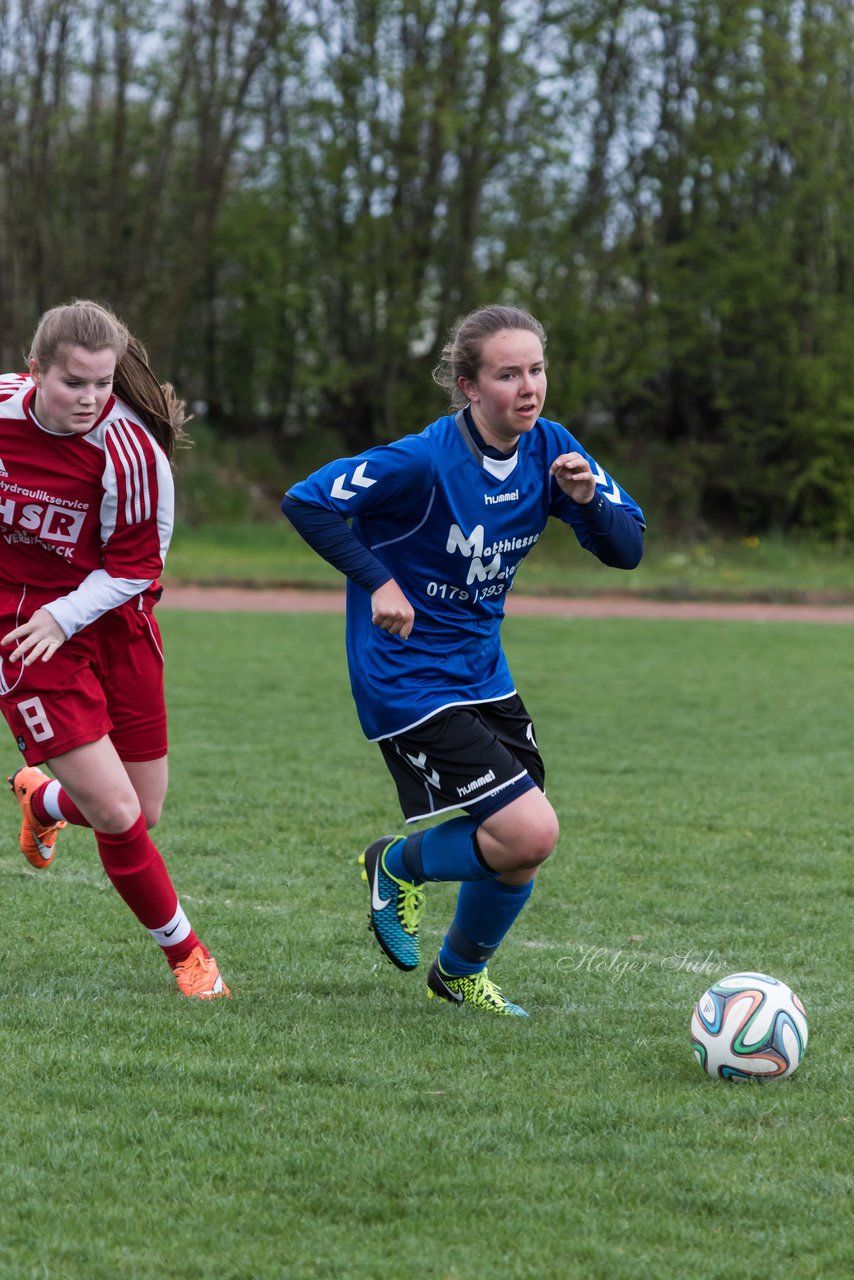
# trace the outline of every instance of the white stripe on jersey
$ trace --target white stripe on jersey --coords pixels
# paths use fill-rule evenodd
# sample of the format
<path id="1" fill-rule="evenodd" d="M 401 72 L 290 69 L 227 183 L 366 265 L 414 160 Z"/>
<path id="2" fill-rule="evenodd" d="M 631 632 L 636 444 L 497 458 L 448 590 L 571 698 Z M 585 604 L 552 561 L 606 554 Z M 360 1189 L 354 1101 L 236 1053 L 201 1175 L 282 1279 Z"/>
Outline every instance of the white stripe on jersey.
<path id="1" fill-rule="evenodd" d="M 13 373 L 9 374 L 0 375 L 0 398 L 7 398 L 19 392 L 28 390 L 32 384 L 27 374 L 17 374 Z"/>
<path id="2" fill-rule="evenodd" d="M 149 519 L 151 515 L 151 499 L 144 453 L 140 441 L 128 422 L 123 419 L 117 419 L 111 426 L 110 435 L 114 442 L 125 476 L 127 489 L 125 501 L 125 519 L 128 524 L 141 523 Z"/>

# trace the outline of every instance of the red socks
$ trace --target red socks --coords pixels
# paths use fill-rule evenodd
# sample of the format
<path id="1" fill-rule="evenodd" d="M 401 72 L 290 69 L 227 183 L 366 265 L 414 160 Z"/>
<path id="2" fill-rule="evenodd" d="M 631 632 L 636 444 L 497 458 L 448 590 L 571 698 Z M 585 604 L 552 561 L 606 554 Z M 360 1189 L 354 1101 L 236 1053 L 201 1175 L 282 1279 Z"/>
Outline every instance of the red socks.
<path id="1" fill-rule="evenodd" d="M 34 816 L 47 827 L 58 820 L 64 820 L 74 825 L 88 827 L 90 824 L 61 785 L 56 779 L 50 779 L 42 784 L 31 795 L 31 805 Z M 45 794 L 51 789 L 49 797 Z"/>
<path id="2" fill-rule="evenodd" d="M 201 945 L 181 907 L 163 858 L 148 834 L 144 817 L 141 813 L 130 829 L 122 833 L 95 832 L 99 852 L 106 874 L 121 897 L 163 950 L 172 969 L 187 957 L 194 948 Z M 63 812 L 65 808 L 65 796 L 63 792 Z"/>

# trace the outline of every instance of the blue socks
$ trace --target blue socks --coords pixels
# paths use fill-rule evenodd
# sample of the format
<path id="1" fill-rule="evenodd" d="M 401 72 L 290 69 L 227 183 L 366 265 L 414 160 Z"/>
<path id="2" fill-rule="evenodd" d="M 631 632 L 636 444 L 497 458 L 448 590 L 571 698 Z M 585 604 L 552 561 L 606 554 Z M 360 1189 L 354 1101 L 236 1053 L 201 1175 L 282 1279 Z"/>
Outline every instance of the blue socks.
<path id="1" fill-rule="evenodd" d="M 533 890 L 533 879 L 524 884 L 509 884 L 497 880 L 468 882 L 461 885 L 454 919 L 445 937 L 439 956 L 440 967 L 446 975 L 463 976 L 480 972 L 502 941 L 522 910 Z"/>
<path id="2" fill-rule="evenodd" d="M 420 884 L 430 881 L 461 881 L 455 916 L 439 953 L 439 963 L 445 975 L 462 976 L 480 972 L 496 950 L 522 910 L 533 889 L 533 879 L 525 884 L 506 884 L 481 860 L 475 836 L 480 820 L 467 815 L 451 819 L 408 837 L 397 840 L 384 854 L 384 864 L 387 872 L 398 879 Z"/>
<path id="3" fill-rule="evenodd" d="M 419 884 L 429 881 L 466 881 L 494 879 L 496 874 L 480 859 L 475 837 L 480 821 L 469 816 L 454 818 L 401 840 L 387 851 L 384 858 L 386 870 L 393 876 Z"/>

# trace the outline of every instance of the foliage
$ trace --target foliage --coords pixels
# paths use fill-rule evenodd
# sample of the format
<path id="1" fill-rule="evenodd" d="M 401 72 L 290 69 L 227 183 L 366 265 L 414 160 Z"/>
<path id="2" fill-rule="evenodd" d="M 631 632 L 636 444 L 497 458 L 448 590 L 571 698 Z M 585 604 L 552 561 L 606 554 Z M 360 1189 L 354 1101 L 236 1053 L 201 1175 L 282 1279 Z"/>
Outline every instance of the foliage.
<path id="1" fill-rule="evenodd" d="M 67 1280 L 375 1280 L 396 1274 L 434 1280 L 631 1280 L 639 1276 L 839 1280 L 851 1274 L 849 915 L 851 838 L 849 806 L 850 716 L 837 684 L 850 644 L 843 627 L 511 620 L 506 636 L 513 669 L 534 715 L 563 834 L 532 899 L 492 966 L 496 979 L 532 1012 L 524 1025 L 426 1001 L 423 971 L 405 976 L 378 962 L 354 858 L 364 842 L 400 819 L 379 753 L 360 737 L 342 665 L 341 619 L 163 612 L 172 735 L 170 798 L 157 834 L 188 914 L 219 960 L 235 998 L 209 1005 L 181 1003 L 156 948 L 105 881 L 89 831 L 67 828 L 50 872 L 31 872 L 14 846 L 18 807 L 6 792 L 0 1023 L 4 1046 L 1 1274 Z M 810 1048 L 792 1080 L 756 1087 L 711 1083 L 691 1059 L 688 1028 L 692 1005 L 716 975 L 756 966 L 792 983 L 810 1015 Z M 424 925 L 427 955 L 439 945 L 454 893 L 432 885 Z"/>
<path id="2" fill-rule="evenodd" d="M 221 436 L 272 438 L 287 464 L 320 429 L 336 452 L 352 452 L 423 425 L 446 408 L 429 375 L 454 316 L 486 301 L 514 301 L 537 312 L 550 334 L 550 414 L 572 426 L 593 452 L 642 468 L 655 484 L 656 519 L 671 530 L 754 532 L 800 528 L 842 541 L 854 533 L 852 442 L 854 431 L 854 12 L 848 0 L 677 0 L 658 6 L 634 0 L 343 0 L 237 0 L 164 6 L 108 0 L 0 4 L 0 345 L 14 366 L 40 309 L 73 293 L 105 296 L 148 341 L 158 367 L 201 405 Z"/>

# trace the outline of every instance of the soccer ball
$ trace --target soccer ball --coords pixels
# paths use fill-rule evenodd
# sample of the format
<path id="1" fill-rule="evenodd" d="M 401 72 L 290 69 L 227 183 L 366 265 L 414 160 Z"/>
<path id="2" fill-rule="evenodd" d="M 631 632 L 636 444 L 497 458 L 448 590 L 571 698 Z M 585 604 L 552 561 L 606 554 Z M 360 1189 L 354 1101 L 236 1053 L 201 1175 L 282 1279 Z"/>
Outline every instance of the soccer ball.
<path id="1" fill-rule="evenodd" d="M 805 1009 L 800 999 L 786 984 L 768 975 L 747 972 L 730 975 L 713 984 L 698 1001 L 691 1020 L 692 1047 L 697 1060 L 710 1077 L 734 1080 L 764 1080 L 789 1076 L 795 1071 L 807 1047 L 808 1031 Z"/>

